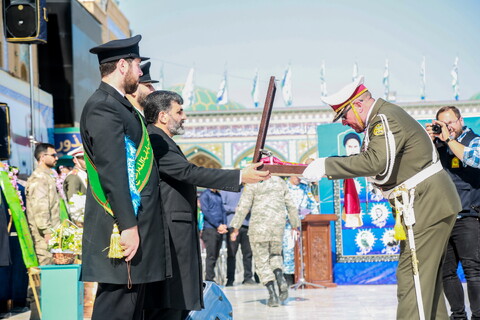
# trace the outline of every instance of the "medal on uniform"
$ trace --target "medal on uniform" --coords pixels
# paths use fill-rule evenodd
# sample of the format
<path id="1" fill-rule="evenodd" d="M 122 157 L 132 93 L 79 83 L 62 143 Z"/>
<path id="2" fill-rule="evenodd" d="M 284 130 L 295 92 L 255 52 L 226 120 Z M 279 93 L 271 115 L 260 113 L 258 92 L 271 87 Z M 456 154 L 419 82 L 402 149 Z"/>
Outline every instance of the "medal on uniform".
<path id="1" fill-rule="evenodd" d="M 458 157 L 453 157 L 453 158 L 451 162 L 451 168 L 459 168 L 460 166 L 460 161 Z"/>

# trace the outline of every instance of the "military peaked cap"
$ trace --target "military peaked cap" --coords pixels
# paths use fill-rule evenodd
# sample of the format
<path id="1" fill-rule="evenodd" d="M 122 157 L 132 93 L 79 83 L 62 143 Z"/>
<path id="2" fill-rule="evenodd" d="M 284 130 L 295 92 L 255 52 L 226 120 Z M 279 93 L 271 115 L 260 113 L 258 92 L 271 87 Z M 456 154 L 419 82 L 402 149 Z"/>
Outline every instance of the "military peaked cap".
<path id="1" fill-rule="evenodd" d="M 90 49 L 90 53 L 97 54 L 100 65 L 101 64 L 118 60 L 132 58 L 130 59 L 140 58 L 142 61 L 150 59 L 145 57 L 141 57 L 139 53 L 139 46 L 138 44 L 142 38 L 141 35 L 137 35 L 130 38 L 124 39 L 113 40 L 106 43 Z"/>
<path id="2" fill-rule="evenodd" d="M 139 83 L 156 83 L 160 82 L 156 80 L 152 80 L 149 72 L 151 64 L 151 62 L 148 62 L 140 66 L 141 69 L 143 74 L 139 79 Z"/>

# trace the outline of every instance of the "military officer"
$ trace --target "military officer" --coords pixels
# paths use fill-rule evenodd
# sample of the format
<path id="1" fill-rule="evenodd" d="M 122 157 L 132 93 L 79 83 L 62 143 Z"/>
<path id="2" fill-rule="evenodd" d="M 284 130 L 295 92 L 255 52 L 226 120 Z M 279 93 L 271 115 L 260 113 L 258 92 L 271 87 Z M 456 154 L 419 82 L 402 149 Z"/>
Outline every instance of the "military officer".
<path id="1" fill-rule="evenodd" d="M 87 178 L 86 165 L 85 163 L 83 146 L 74 149 L 67 154 L 68 155 L 73 157 L 73 161 L 75 165 L 73 170 L 68 173 L 66 177 L 63 185 L 64 191 L 68 202 L 74 194 L 86 194 L 87 182 Z"/>
<path id="2" fill-rule="evenodd" d="M 343 179 L 366 176 L 380 189 L 393 206 L 402 213 L 402 224 L 412 236 L 401 242 L 401 250 L 397 273 L 398 288 L 397 293 L 398 302 L 397 319 L 448 319 L 443 293 L 441 271 L 442 260 L 450 233 L 454 224 L 456 214 L 461 208 L 460 201 L 452 180 L 442 168 L 437 152 L 429 136 L 419 123 L 401 108 L 382 99 L 375 100 L 364 85 L 362 76 L 335 94 L 322 99 L 336 112 L 335 121 L 341 118 L 343 125 L 348 125 L 358 133 L 364 132 L 365 136 L 360 154 L 344 157 L 332 157 L 316 159 L 305 170 L 304 177 L 310 180 L 319 180 L 325 175 L 330 179 Z M 416 252 L 412 248 L 416 248 L 419 272 L 413 276 L 411 254 Z"/>
<path id="3" fill-rule="evenodd" d="M 249 237 L 255 264 L 255 268 L 262 284 L 266 286 L 269 294 L 268 306 L 275 307 L 279 305 L 278 297 L 274 287 L 274 281 L 277 280 L 279 291 L 279 297 L 282 302 L 288 297 L 288 285 L 283 275 L 283 269 L 282 246 L 287 214 L 292 228 L 295 229 L 300 226 L 300 221 L 297 208 L 291 196 L 286 183 L 281 177 L 273 176 L 271 179 L 254 184 L 247 184 L 244 189 L 234 216 L 229 227 L 235 228 L 231 234 L 231 240 L 235 241 L 241 227 L 245 218 L 250 211 L 251 213 L 248 235 Z"/>

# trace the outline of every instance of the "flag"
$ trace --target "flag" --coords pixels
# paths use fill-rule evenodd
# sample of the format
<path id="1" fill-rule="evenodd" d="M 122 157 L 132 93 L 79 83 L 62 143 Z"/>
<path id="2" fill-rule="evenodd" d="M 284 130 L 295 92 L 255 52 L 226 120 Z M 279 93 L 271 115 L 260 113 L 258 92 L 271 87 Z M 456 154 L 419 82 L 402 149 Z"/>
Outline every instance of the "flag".
<path id="1" fill-rule="evenodd" d="M 219 90 L 217 93 L 217 104 L 220 105 L 224 105 L 228 103 L 228 99 L 227 82 L 227 71 L 225 70 L 222 81 L 220 85 Z"/>
<path id="2" fill-rule="evenodd" d="M 325 63 L 326 62 L 322 61 L 321 72 L 320 70 L 320 75 L 321 87 L 320 85 L 321 93 L 321 97 L 325 97 L 327 96 L 327 92 L 325 76 L 326 75 L 325 68 Z"/>
<path id="3" fill-rule="evenodd" d="M 292 105 L 293 100 L 292 96 L 291 83 L 291 68 L 289 64 L 287 68 L 285 71 L 282 81 L 281 86 L 282 84 L 282 92 L 284 101 L 286 106 L 288 107 Z"/>
<path id="4" fill-rule="evenodd" d="M 458 55 L 455 59 L 455 61 L 451 72 L 452 78 L 452 86 L 454 93 L 454 98 L 455 100 L 459 100 L 459 90 L 458 71 L 458 59 L 459 61 Z"/>
<path id="5" fill-rule="evenodd" d="M 253 81 L 253 85 L 251 94 L 254 105 L 255 108 L 259 106 L 259 80 L 258 69 L 255 70 L 255 75 Z"/>
<path id="6" fill-rule="evenodd" d="M 184 101 L 183 107 L 190 107 L 194 102 L 194 85 L 193 81 L 194 75 L 194 68 L 191 68 L 187 77 L 184 87 L 182 91 L 182 97 Z"/>
<path id="7" fill-rule="evenodd" d="M 164 70 L 163 72 L 164 67 L 163 62 L 160 69 L 159 83 L 158 81 L 158 84 L 156 86 L 157 90 L 163 90 L 164 88 Z"/>
<path id="8" fill-rule="evenodd" d="M 352 82 L 354 82 L 358 77 L 358 66 L 357 62 L 355 62 L 353 67 Z"/>
<path id="9" fill-rule="evenodd" d="M 346 227 L 354 228 L 361 227 L 363 224 L 361 213 L 360 202 L 354 179 L 350 178 L 344 180 L 344 206 L 342 216 Z"/>
<path id="10" fill-rule="evenodd" d="M 386 59 L 385 66 L 385 68 L 383 76 L 383 80 L 382 82 L 384 86 L 384 97 L 387 101 L 389 97 L 389 64 L 388 59 Z"/>
<path id="11" fill-rule="evenodd" d="M 420 73 L 421 81 L 421 100 L 425 100 L 426 96 L 425 90 L 426 88 L 426 65 L 425 56 L 423 56 Z"/>

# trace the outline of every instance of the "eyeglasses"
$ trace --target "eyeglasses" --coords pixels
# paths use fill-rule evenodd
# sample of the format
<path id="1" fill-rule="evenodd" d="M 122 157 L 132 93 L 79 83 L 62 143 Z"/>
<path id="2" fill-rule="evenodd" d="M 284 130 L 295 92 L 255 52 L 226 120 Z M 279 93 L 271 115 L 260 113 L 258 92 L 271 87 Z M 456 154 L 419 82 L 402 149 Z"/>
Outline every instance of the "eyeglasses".
<path id="1" fill-rule="evenodd" d="M 447 127 L 449 127 L 454 124 L 458 122 L 460 119 L 461 118 L 457 118 L 455 121 L 447 122 L 449 123 L 445 122 L 444 122 Z"/>
<path id="2" fill-rule="evenodd" d="M 53 156 L 51 157 L 57 158 L 58 156 L 59 155 L 55 153 L 51 154 L 46 153 L 43 155 Z"/>

